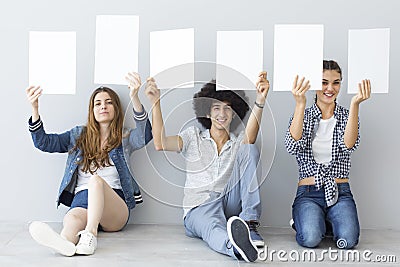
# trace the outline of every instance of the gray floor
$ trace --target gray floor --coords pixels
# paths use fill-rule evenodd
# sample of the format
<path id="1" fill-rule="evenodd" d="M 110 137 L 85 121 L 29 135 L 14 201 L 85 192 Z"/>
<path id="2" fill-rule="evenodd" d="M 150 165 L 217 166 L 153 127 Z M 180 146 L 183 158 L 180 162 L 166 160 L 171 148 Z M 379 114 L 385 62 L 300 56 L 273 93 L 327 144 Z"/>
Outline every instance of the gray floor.
<path id="1" fill-rule="evenodd" d="M 124 231 L 116 233 L 100 233 L 98 249 L 94 255 L 88 256 L 63 257 L 42 246 L 37 245 L 28 232 L 28 224 L 2 223 L 0 225 L 0 267 L 17 266 L 78 266 L 93 267 L 140 266 L 242 266 L 252 265 L 242 262 L 238 262 L 226 256 L 217 253 L 208 248 L 206 244 L 200 240 L 186 237 L 182 226 L 160 225 L 128 225 Z M 334 244 L 331 240 L 324 240 L 319 249 L 311 250 L 306 250 L 297 245 L 294 238 L 294 232 L 288 228 L 267 228 L 259 229 L 266 241 L 268 248 L 266 260 L 265 253 L 261 255 L 262 259 L 257 262 L 258 265 L 263 264 L 283 266 L 301 263 L 302 266 L 311 264 L 315 266 L 323 264 L 330 264 L 351 266 L 368 264 L 372 266 L 389 266 L 400 265 L 400 232 L 387 230 L 362 230 L 360 243 L 356 250 L 350 251 L 336 251 Z M 61 223 L 51 223 L 52 227 L 58 231 L 61 227 Z M 391 263 L 383 263 L 372 262 L 376 259 L 385 259 Z M 356 255 L 361 255 L 358 263 Z M 311 262 L 307 257 L 311 255 Z M 306 259 L 302 260 L 304 254 Z"/>

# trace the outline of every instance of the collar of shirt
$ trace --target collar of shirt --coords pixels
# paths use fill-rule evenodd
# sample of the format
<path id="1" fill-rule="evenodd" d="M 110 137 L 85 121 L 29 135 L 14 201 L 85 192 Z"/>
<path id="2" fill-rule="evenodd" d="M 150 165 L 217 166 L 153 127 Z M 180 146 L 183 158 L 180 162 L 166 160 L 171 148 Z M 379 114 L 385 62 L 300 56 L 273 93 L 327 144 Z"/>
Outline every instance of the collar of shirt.
<path id="1" fill-rule="evenodd" d="M 320 119 L 322 118 L 322 114 L 320 109 L 319 108 L 315 102 L 310 108 L 311 117 Z M 334 112 L 334 116 L 337 120 L 339 118 L 343 115 L 342 108 L 342 107 L 336 103 L 335 106 Z"/>
<path id="2" fill-rule="evenodd" d="M 237 138 L 237 136 L 231 132 L 229 134 L 230 137 L 228 141 L 224 144 L 223 148 L 222 148 L 220 153 L 221 153 L 226 149 L 230 148 L 232 144 L 232 142 L 235 142 Z M 215 143 L 215 141 L 211 138 L 210 131 L 209 129 L 206 130 L 201 132 L 200 134 L 200 138 L 203 140 L 209 140 Z"/>

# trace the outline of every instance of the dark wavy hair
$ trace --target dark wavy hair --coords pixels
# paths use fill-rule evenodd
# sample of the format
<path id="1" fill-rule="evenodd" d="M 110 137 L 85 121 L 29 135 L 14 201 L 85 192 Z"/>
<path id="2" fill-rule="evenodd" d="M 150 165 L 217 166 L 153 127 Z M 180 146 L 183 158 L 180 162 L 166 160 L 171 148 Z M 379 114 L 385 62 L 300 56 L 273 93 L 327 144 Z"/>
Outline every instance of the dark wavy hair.
<path id="1" fill-rule="evenodd" d="M 216 90 L 216 80 L 212 80 L 204 85 L 199 92 L 196 93 L 193 97 L 193 108 L 195 112 L 196 117 L 200 124 L 207 129 L 211 129 L 211 119 L 206 116 L 210 114 L 212 105 L 215 100 L 228 103 L 236 114 L 230 126 L 230 130 L 234 131 L 241 122 L 245 116 L 249 109 L 248 103 L 248 98 L 242 90 L 237 90 L 233 91 L 229 90 Z"/>

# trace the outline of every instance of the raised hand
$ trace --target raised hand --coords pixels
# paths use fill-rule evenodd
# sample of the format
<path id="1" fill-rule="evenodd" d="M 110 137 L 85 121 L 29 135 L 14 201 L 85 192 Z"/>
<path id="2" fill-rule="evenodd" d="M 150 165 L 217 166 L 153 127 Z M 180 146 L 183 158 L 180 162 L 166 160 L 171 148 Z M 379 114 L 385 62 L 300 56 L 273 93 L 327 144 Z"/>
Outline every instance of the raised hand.
<path id="1" fill-rule="evenodd" d="M 138 92 L 141 85 L 141 81 L 140 76 L 138 73 L 134 72 L 129 72 L 125 77 L 125 78 L 128 83 L 128 87 L 130 90 L 130 97 L 133 101 L 133 98 L 138 97 Z"/>
<path id="2" fill-rule="evenodd" d="M 32 108 L 32 121 L 34 122 L 38 120 L 39 118 L 39 113 L 38 109 L 39 105 L 38 100 L 41 95 L 43 90 L 39 87 L 41 86 L 30 86 L 25 90 L 26 92 L 27 98 L 31 104 Z"/>
<path id="3" fill-rule="evenodd" d="M 306 102 L 306 92 L 309 90 L 310 86 L 308 79 L 304 84 L 304 82 L 305 78 L 304 77 L 299 80 L 298 81 L 299 78 L 297 74 L 293 83 L 292 92 L 296 102 L 296 104 L 300 104 L 305 106 Z"/>
<path id="4" fill-rule="evenodd" d="M 160 91 L 157 86 L 154 79 L 155 78 L 149 77 L 146 82 L 145 94 L 152 104 L 155 104 L 160 98 Z"/>
<path id="5" fill-rule="evenodd" d="M 352 98 L 351 102 L 358 105 L 362 102 L 370 98 L 371 94 L 371 85 L 370 80 L 366 79 L 364 80 L 362 80 L 361 83 L 358 84 L 358 93 Z"/>
<path id="6" fill-rule="evenodd" d="M 263 71 L 264 72 L 260 72 L 259 76 L 256 83 L 257 94 L 256 97 L 256 102 L 261 105 L 264 105 L 266 99 L 270 86 L 269 82 L 267 79 L 267 72 Z"/>
<path id="7" fill-rule="evenodd" d="M 27 87 L 25 91 L 26 91 L 27 98 L 28 100 L 31 104 L 33 109 L 38 109 L 38 100 L 39 98 L 42 94 L 43 89 L 40 88 L 40 86 L 30 86 L 28 87 Z"/>

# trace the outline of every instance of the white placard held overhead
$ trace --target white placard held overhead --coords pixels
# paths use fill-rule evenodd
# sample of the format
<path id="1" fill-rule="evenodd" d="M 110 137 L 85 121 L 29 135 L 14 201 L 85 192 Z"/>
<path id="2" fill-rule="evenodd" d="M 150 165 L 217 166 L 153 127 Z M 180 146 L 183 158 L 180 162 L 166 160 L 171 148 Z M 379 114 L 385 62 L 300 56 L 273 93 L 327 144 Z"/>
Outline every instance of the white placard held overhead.
<path id="1" fill-rule="evenodd" d="M 254 90 L 256 81 L 260 72 L 263 71 L 263 31 L 217 31 L 217 42 L 216 61 L 217 65 L 216 70 L 217 89 L 221 90 L 225 89 L 232 90 L 238 89 L 243 90 Z"/>
<path id="2" fill-rule="evenodd" d="M 94 82 L 98 84 L 122 84 L 126 86 L 127 82 L 125 79 L 126 74 L 131 71 L 138 72 L 138 49 L 139 27 L 139 16 L 117 15 L 100 15 L 96 17 L 96 37 L 95 60 L 95 65 Z"/>
<path id="3" fill-rule="evenodd" d="M 274 68 L 273 91 L 291 91 L 295 76 L 304 77 L 309 80 L 311 86 L 310 90 L 317 90 L 321 89 L 323 66 L 323 52 L 324 30 L 323 25 L 275 25 L 274 42 Z"/>
<path id="4" fill-rule="evenodd" d="M 194 31 L 193 27 L 188 29 L 183 29 L 160 31 L 150 32 L 150 75 L 155 78 L 159 88 L 194 87 Z"/>
<path id="5" fill-rule="evenodd" d="M 43 90 L 43 94 L 75 94 L 76 90 L 76 32 L 49 32 L 31 31 L 29 34 L 29 85 L 40 85 Z"/>
<path id="6" fill-rule="evenodd" d="M 358 92 L 358 84 L 364 79 L 371 79 L 371 93 L 388 93 L 389 87 L 389 61 L 390 39 L 390 28 L 384 28 L 381 29 L 349 30 L 348 49 L 348 93 L 352 94 Z"/>

